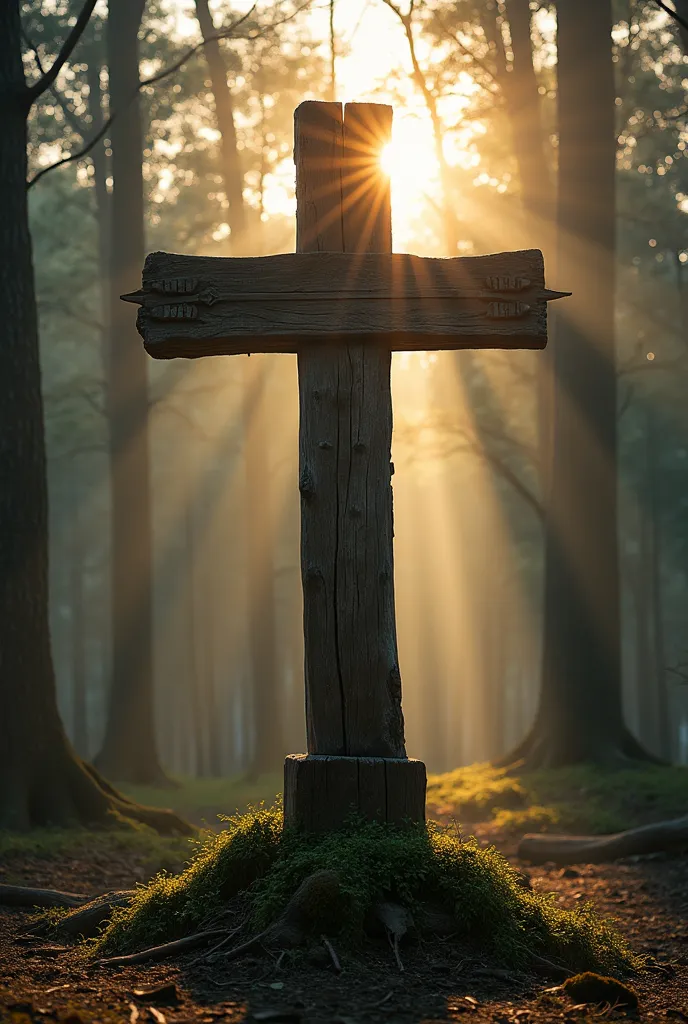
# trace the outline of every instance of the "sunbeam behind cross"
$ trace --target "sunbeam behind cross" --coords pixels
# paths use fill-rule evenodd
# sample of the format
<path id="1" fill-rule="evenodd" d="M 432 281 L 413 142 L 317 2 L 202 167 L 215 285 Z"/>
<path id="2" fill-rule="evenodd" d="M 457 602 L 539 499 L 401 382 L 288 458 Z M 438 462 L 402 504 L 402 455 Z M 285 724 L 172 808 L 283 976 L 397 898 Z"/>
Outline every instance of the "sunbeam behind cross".
<path id="1" fill-rule="evenodd" d="M 425 819 L 425 765 L 406 757 L 394 609 L 390 367 L 392 350 L 488 348 L 543 349 L 547 341 L 546 302 L 563 294 L 545 290 L 543 256 L 538 250 L 440 260 L 392 253 L 390 185 L 378 157 L 391 135 L 392 109 L 385 105 L 306 102 L 297 107 L 295 118 L 297 254 L 253 258 L 213 258 L 154 253 L 146 259 L 142 291 L 123 297 L 141 305 L 138 324 L 147 351 L 158 359 L 258 352 L 298 352 L 300 419 L 301 566 L 304 601 L 305 673 L 308 755 L 290 755 L 285 762 L 285 819 L 301 828 L 317 831 L 339 827 L 351 812 L 391 822 Z"/>

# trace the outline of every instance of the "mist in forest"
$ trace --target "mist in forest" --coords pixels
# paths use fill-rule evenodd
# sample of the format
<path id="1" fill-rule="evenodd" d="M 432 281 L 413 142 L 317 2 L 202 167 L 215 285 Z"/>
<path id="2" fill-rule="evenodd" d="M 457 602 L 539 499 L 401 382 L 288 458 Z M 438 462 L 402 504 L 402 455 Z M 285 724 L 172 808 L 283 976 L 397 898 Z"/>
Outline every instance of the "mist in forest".
<path id="1" fill-rule="evenodd" d="M 30 212 L 37 285 L 50 504 L 50 622 L 60 713 L 76 750 L 116 781 L 153 782 L 171 776 L 255 776 L 279 771 L 285 753 L 305 750 L 296 356 L 260 355 L 154 362 L 135 335 L 135 309 L 117 297 L 138 288 L 144 256 L 156 250 L 219 256 L 255 256 L 295 251 L 293 111 L 305 98 L 393 103 L 395 136 L 379 160 L 392 185 L 394 251 L 447 258 L 538 246 L 544 253 L 548 286 L 575 293 L 550 310 L 550 350 L 393 354 L 395 587 L 407 750 L 435 772 L 503 756 L 518 746 L 536 721 L 542 689 L 565 656 L 566 625 L 585 612 L 566 602 L 575 586 L 545 545 L 572 552 L 605 651 L 616 628 L 618 684 L 625 723 L 647 750 L 677 763 L 688 763 L 688 646 L 684 635 L 688 594 L 688 416 L 685 393 L 688 269 L 685 62 L 669 20 L 650 2 L 619 3 L 611 35 L 585 39 L 570 30 L 563 49 L 551 5 L 486 1 L 395 6 L 383 0 L 342 0 L 332 4 L 161 1 L 97 7 L 76 52 L 34 107 L 29 123 Z M 37 76 L 59 47 L 74 4 L 24 4 L 25 74 Z M 589 61 L 596 114 L 566 91 L 567 74 L 577 61 Z M 594 501 L 613 494 L 606 531 L 588 544 L 575 532 L 600 522 Z M 608 699 L 584 650 L 577 669 L 601 708 Z M 603 178 L 592 210 L 579 208 L 596 174 Z M 556 368 L 551 349 L 559 343 L 577 362 Z M 574 453 L 587 445 L 592 457 L 581 470 Z M 574 676 L 549 688 L 576 688 Z"/>

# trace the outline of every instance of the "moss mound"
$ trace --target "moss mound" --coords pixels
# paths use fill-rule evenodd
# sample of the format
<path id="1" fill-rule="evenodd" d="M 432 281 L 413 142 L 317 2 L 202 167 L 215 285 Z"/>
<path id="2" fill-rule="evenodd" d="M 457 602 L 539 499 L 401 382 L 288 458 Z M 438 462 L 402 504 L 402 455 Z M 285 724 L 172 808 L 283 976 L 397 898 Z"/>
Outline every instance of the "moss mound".
<path id="1" fill-rule="evenodd" d="M 89 950 L 92 955 L 124 954 L 178 938 L 199 929 L 210 919 L 227 910 L 227 901 L 241 893 L 246 907 L 248 933 L 264 929 L 278 918 L 303 882 L 318 872 L 335 873 L 343 898 L 328 908 L 328 934 L 354 945 L 363 942 L 372 910 L 380 900 L 394 900 L 414 913 L 428 905 L 441 906 L 452 914 L 455 940 L 481 951 L 505 966 L 525 967 L 540 955 L 574 970 L 603 970 L 617 972 L 634 967 L 634 959 L 626 945 L 607 923 L 596 918 L 586 907 L 568 912 L 557 907 L 551 898 L 524 888 L 521 877 L 495 849 L 481 850 L 473 840 L 463 841 L 456 831 L 431 824 L 405 829 L 353 820 L 344 831 L 317 837 L 300 835 L 284 829 L 281 810 L 260 808 L 228 819 L 223 832 L 208 837 L 183 873 L 174 877 L 163 873 L 138 890 L 130 907 L 116 910 L 110 923 Z"/>

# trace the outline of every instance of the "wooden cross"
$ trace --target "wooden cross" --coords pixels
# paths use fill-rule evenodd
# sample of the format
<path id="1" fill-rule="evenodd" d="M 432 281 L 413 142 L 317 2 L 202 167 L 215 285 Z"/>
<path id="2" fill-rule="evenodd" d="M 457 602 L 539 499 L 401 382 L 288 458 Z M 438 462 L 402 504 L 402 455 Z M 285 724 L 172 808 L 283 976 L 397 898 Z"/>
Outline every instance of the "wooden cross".
<path id="1" fill-rule="evenodd" d="M 301 565 L 304 602 L 305 676 L 308 754 L 287 756 L 285 767 L 285 820 L 309 831 L 337 827 L 353 810 L 365 816 L 394 822 L 425 820 L 425 765 L 406 756 L 394 608 L 390 369 L 392 350 L 487 348 L 543 349 L 547 340 L 546 301 L 562 294 L 545 290 L 542 253 L 533 250 L 470 258 L 430 259 L 392 253 L 390 184 L 380 165 L 380 152 L 391 137 L 392 109 L 385 105 L 305 102 L 295 112 L 297 254 L 252 258 L 214 258 L 152 253 L 145 262 L 142 291 L 123 297 L 140 304 L 138 326 L 148 352 L 158 359 L 258 352 L 298 353 L 300 420 Z"/>

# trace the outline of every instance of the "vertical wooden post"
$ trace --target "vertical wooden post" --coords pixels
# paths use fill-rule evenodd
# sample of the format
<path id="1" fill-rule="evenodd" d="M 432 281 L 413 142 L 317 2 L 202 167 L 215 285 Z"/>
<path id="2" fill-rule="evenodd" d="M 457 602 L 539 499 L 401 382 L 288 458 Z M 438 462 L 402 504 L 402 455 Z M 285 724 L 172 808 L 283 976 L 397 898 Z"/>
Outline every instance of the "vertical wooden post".
<path id="1" fill-rule="evenodd" d="M 353 808 L 367 816 L 396 821 L 424 818 L 425 769 L 421 762 L 406 760 L 394 606 L 391 439 L 392 421 L 390 376 L 391 352 L 383 347 L 349 344 L 335 347 L 308 346 L 299 354 L 300 430 L 301 553 L 304 600 L 305 675 L 308 755 L 290 755 L 285 764 L 285 814 L 287 821 L 315 830 L 340 825 Z M 380 169 L 379 154 L 391 135 L 392 108 L 374 104 L 349 104 L 305 102 L 295 111 L 295 151 L 297 195 L 297 251 L 391 252 L 391 206 L 389 181 Z M 336 332 L 335 308 L 332 329 Z"/>

